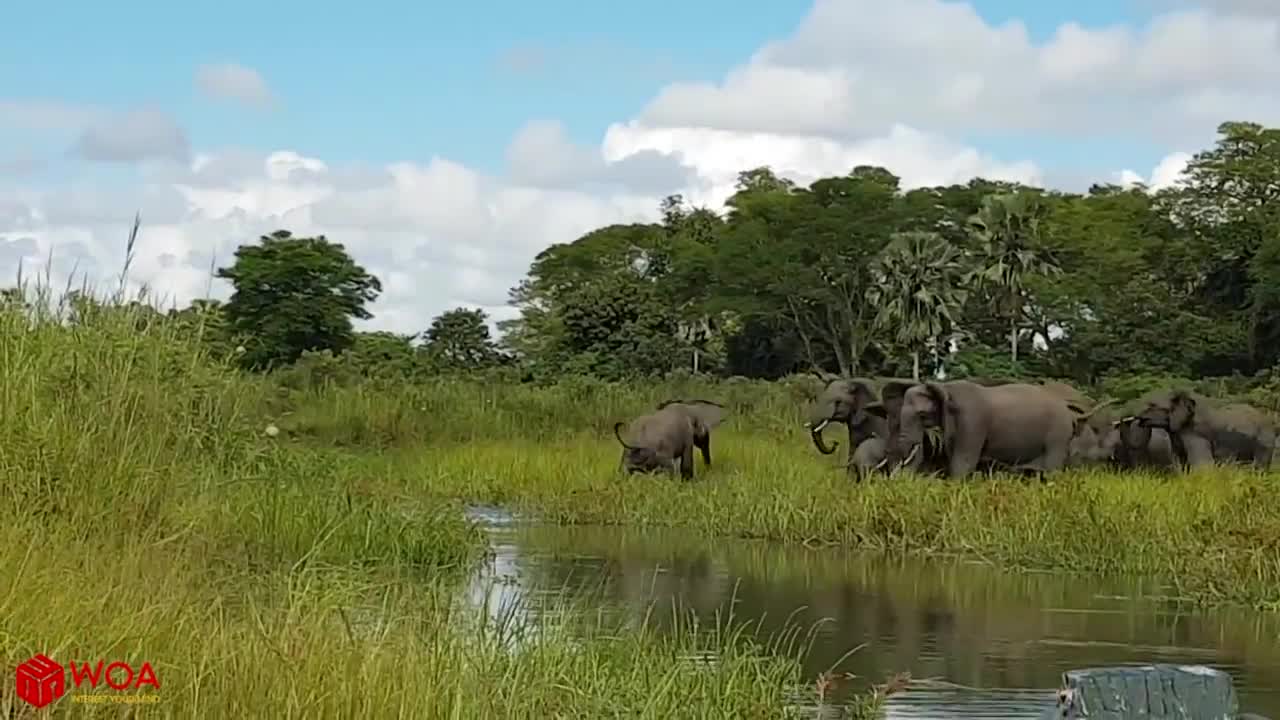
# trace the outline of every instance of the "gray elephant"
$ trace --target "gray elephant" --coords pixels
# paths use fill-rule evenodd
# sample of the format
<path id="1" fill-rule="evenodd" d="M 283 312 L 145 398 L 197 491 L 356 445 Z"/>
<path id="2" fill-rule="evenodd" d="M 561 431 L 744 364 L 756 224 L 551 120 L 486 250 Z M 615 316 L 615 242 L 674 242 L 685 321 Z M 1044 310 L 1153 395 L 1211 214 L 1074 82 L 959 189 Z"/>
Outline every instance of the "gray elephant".
<path id="1" fill-rule="evenodd" d="M 840 443 L 836 442 L 829 447 L 823 439 L 822 432 L 831 422 L 843 424 L 847 427 L 850 461 L 847 466 L 851 473 L 861 477 L 859 470 L 869 456 L 873 456 L 876 451 L 874 446 L 863 451 L 865 458 L 854 461 L 865 441 L 876 437 L 887 438 L 885 418 L 867 413 L 866 407 L 877 402 L 873 381 L 864 378 L 842 379 L 835 376 L 818 376 L 827 383 L 810 409 L 809 418 L 805 424 L 814 445 L 821 454 L 828 455 L 835 453 Z M 883 457 L 875 459 L 872 465 L 878 464 Z M 883 441 L 879 453 L 883 456 Z"/>
<path id="2" fill-rule="evenodd" d="M 920 451 L 926 440 L 926 429 L 941 429 L 941 446 L 934 461 L 945 460 L 947 476 L 956 479 L 965 477 L 984 464 L 1031 470 L 1043 476 L 1065 467 L 1077 417 L 1086 413 L 1076 405 L 1065 401 L 1040 385 L 1016 383 L 987 386 L 970 381 L 961 380 L 948 382 L 928 382 L 911 385 L 903 394 L 897 429 L 889 446 L 889 466 L 905 465 L 916 470 L 930 460 L 929 453 Z M 888 410 L 889 391 L 886 386 L 883 409 Z"/>
<path id="3" fill-rule="evenodd" d="M 1133 469 L 1149 469 L 1166 470 L 1174 468 L 1176 463 L 1171 440 L 1167 431 L 1159 428 L 1142 426 L 1134 416 L 1130 415 L 1114 420 L 1107 434 L 1099 441 L 1102 453 L 1106 460 L 1119 467 Z"/>
<path id="4" fill-rule="evenodd" d="M 1245 403 L 1220 404 L 1213 400 L 1184 389 L 1155 391 L 1144 398 L 1135 419 L 1141 427 L 1166 430 L 1169 434 L 1174 456 L 1179 464 L 1194 468 L 1220 463 L 1252 463 L 1256 468 L 1267 469 L 1272 461 L 1276 440 L 1275 423 L 1264 413 Z"/>
<path id="5" fill-rule="evenodd" d="M 1067 467 L 1081 467 L 1105 462 L 1110 455 L 1112 449 L 1104 446 L 1104 440 L 1112 430 L 1112 414 L 1110 408 L 1116 402 L 1112 400 L 1096 403 L 1072 385 L 1058 380 L 1047 380 L 1038 382 L 1049 393 L 1063 400 L 1075 414 L 1072 437 L 1068 450 Z M 1076 412 L 1088 408 L 1087 412 Z"/>
<path id="6" fill-rule="evenodd" d="M 888 471 L 887 448 L 897 426 L 897 413 L 901 405 L 902 393 L 916 381 L 897 379 L 890 379 L 879 381 L 884 387 L 882 400 L 877 400 L 875 387 L 877 381 L 866 378 L 842 379 L 836 375 L 814 373 L 827 384 L 810 409 L 810 416 L 805 425 L 816 448 L 823 454 L 832 455 L 840 445 L 836 441 L 829 447 L 823 439 L 822 432 L 831 422 L 843 424 L 847 427 L 850 457 L 845 469 L 858 480 L 874 473 Z"/>
<path id="7" fill-rule="evenodd" d="M 847 470 L 859 481 L 873 474 L 887 469 L 887 441 L 885 437 L 879 436 L 872 436 L 861 441 L 853 453 L 847 465 Z"/>
<path id="8" fill-rule="evenodd" d="M 919 380 L 891 379 L 884 382 L 881 394 L 881 402 L 868 407 L 867 412 L 885 419 L 886 426 L 885 461 L 880 467 L 889 473 L 908 463 L 917 474 L 945 476 L 949 465 L 944 449 L 926 436 L 923 442 L 903 453 L 895 453 L 895 449 L 900 443 L 902 410 L 907 391 L 922 384 Z M 999 384 L 997 380 L 986 379 L 973 381 L 984 387 Z"/>
<path id="9" fill-rule="evenodd" d="M 660 404 L 655 412 L 633 420 L 628 430 L 631 443 L 623 439 L 621 432 L 624 423 L 620 422 L 614 424 L 615 436 L 623 447 L 622 466 L 629 473 L 663 471 L 673 471 L 678 462 L 681 478 L 693 479 L 694 447 L 700 451 L 706 468 L 711 466 L 710 432 L 723 421 L 725 413 L 723 406 L 707 400 L 669 400 Z"/>

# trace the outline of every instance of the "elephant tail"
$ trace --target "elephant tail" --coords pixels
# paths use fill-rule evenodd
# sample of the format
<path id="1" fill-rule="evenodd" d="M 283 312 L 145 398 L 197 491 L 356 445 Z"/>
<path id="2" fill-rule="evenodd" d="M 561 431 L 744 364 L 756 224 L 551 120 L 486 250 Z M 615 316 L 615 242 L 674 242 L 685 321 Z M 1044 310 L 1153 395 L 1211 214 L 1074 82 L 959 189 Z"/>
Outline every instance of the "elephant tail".
<path id="1" fill-rule="evenodd" d="M 621 435 L 621 429 L 625 424 L 621 422 L 616 422 L 613 427 L 614 433 L 618 441 L 627 450 L 636 449 L 629 445 L 628 445 Z"/>

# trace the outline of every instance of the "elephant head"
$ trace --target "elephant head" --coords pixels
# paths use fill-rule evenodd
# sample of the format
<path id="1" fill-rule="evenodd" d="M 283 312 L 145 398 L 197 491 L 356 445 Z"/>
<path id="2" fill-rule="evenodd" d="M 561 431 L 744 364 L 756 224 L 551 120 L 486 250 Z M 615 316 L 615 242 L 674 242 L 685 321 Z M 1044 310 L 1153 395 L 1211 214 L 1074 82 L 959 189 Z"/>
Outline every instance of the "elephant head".
<path id="1" fill-rule="evenodd" d="M 1089 411 L 1084 411 L 1082 406 L 1087 405 L 1087 398 L 1066 401 L 1067 408 L 1073 413 L 1073 432 L 1068 455 L 1068 465 L 1080 465 L 1103 461 L 1113 453 L 1115 441 L 1110 438 L 1115 431 L 1107 413 L 1098 414 L 1116 403 L 1114 399 L 1097 404 Z"/>
<path id="2" fill-rule="evenodd" d="M 869 381 L 860 379 L 845 380 L 834 377 L 825 377 L 827 384 L 810 409 L 808 420 L 805 425 L 816 448 L 823 454 L 833 454 L 838 446 L 837 442 L 828 447 L 822 437 L 822 430 L 832 422 L 842 423 L 852 428 L 858 427 L 869 419 L 866 408 L 876 401 L 874 389 Z"/>
<path id="3" fill-rule="evenodd" d="M 1143 428 L 1158 428 L 1168 431 L 1172 436 L 1191 425 L 1194 419 L 1198 403 L 1196 397 L 1188 391 L 1182 389 L 1155 393 L 1147 397 L 1145 408 L 1132 418 Z"/>
<path id="4" fill-rule="evenodd" d="M 924 382 L 907 387 L 898 401 L 897 423 L 892 432 L 893 441 L 888 451 L 889 463 L 892 467 L 905 466 L 914 471 L 919 470 L 926 456 L 932 453 L 934 442 L 927 437 L 930 431 L 940 431 L 942 448 L 948 447 L 956 432 L 956 417 L 960 410 L 944 384 L 935 382 Z M 886 410 L 890 407 L 886 397 Z"/>

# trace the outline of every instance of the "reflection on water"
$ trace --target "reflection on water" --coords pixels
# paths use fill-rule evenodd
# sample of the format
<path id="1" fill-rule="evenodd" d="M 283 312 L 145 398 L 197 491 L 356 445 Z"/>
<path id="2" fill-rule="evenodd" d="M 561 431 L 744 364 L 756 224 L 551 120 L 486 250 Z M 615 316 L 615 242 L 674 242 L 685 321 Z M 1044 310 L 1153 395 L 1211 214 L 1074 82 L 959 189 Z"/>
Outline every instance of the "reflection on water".
<path id="1" fill-rule="evenodd" d="M 1044 573 L 1007 573 L 969 562 L 878 558 L 839 549 L 812 549 L 752 541 L 704 540 L 674 530 L 609 527 L 559 527 L 519 522 L 489 509 L 475 514 L 488 528 L 495 557 L 472 578 L 466 600 L 495 617 L 513 612 L 532 621 L 555 609 L 564 592 L 594 595 L 597 611 L 614 615 L 629 623 L 671 627 L 673 610 L 693 611 L 700 623 L 711 626 L 731 613 L 735 622 L 753 622 L 766 637 L 788 631 L 812 642 L 804 673 L 812 679 L 825 670 L 853 673 L 863 686 L 905 669 L 918 682 L 888 702 L 886 718 L 1037 718 L 1050 706 L 1065 669 L 1167 662 L 1207 664 L 1232 674 L 1243 710 L 1280 718 L 1280 624 L 1275 616 L 1235 608 L 1197 611 L 1160 598 L 1172 594 L 1167 589 L 1136 581 L 1099 582 Z"/>

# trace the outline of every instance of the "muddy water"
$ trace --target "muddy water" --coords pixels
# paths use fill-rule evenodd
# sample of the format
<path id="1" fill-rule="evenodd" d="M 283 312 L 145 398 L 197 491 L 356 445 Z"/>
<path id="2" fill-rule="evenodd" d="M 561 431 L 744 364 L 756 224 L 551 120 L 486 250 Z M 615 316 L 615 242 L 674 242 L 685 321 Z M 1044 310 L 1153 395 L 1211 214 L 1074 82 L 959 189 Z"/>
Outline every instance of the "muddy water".
<path id="1" fill-rule="evenodd" d="M 673 608 L 694 612 L 706 626 L 732 615 L 734 623 L 750 621 L 762 640 L 786 635 L 811 644 L 804 673 L 811 679 L 828 670 L 855 674 L 846 689 L 908 670 L 916 682 L 888 703 L 886 718 L 1038 718 L 1051 705 L 1063 671 L 1076 668 L 1160 662 L 1205 664 L 1232 673 L 1242 709 L 1280 720 L 1280 617 L 1238 609 L 1198 611 L 1167 599 L 1172 591 L 1147 582 L 1068 579 L 1058 575 L 1005 573 L 986 566 L 956 561 L 886 559 L 832 548 L 811 549 L 755 541 L 705 540 L 667 529 L 560 527 L 518 521 L 493 508 L 472 513 L 487 527 L 495 557 L 472 579 L 468 599 L 496 614 L 517 605 L 528 619 L 555 610 L 555 598 L 576 590 L 595 598 L 596 611 L 670 628 Z"/>

